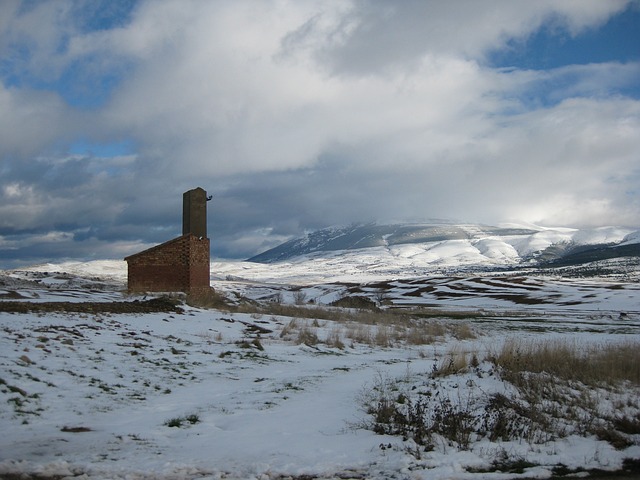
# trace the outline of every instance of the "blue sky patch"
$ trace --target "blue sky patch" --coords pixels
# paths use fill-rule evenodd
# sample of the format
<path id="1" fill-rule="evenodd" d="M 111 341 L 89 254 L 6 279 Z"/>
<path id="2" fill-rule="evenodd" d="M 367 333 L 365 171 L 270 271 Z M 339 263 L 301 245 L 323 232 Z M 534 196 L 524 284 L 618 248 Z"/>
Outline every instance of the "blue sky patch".
<path id="1" fill-rule="evenodd" d="M 490 53 L 488 61 L 491 67 L 513 67 L 521 69 L 546 70 L 569 65 L 614 62 L 626 63 L 640 60 L 640 3 L 613 17 L 604 25 L 599 28 L 589 28 L 573 38 L 568 31 L 547 23 L 526 40 L 512 40 L 507 47 Z"/>

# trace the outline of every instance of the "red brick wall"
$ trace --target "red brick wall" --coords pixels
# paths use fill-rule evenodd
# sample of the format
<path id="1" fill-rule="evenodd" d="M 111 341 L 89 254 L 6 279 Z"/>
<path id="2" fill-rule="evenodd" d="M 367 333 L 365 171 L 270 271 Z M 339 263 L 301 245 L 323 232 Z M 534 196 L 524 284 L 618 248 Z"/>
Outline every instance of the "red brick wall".
<path id="1" fill-rule="evenodd" d="M 210 243 L 209 239 L 196 237 L 191 234 L 187 234 L 126 258 L 128 265 L 128 289 L 135 292 L 156 291 L 176 291 L 189 292 L 200 289 L 209 288 L 209 270 L 210 266 L 209 251 Z"/>
<path id="2" fill-rule="evenodd" d="M 190 234 L 189 257 L 189 291 L 202 290 L 206 290 L 210 288 L 210 240 L 207 238 L 200 238 Z"/>

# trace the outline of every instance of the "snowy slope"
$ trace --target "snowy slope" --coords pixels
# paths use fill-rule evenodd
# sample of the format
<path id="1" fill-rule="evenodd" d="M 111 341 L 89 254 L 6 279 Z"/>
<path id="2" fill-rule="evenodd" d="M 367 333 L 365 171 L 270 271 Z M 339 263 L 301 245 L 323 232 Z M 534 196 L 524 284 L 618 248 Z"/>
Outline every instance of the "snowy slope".
<path id="1" fill-rule="evenodd" d="M 597 251 L 614 247 L 620 244 L 629 246 L 623 255 L 640 256 L 640 235 L 633 229 L 614 227 L 604 227 L 592 229 L 546 228 L 531 226 L 521 227 L 514 225 L 495 227 L 475 225 L 382 225 L 371 224 L 327 229 L 308 234 L 303 238 L 292 240 L 250 259 L 251 262 L 272 263 L 293 260 L 297 257 L 308 256 L 315 258 L 335 252 L 350 252 L 363 250 L 389 263 L 388 256 L 399 258 L 399 265 L 406 265 L 409 259 L 416 266 L 511 266 L 527 263 L 553 262 L 566 256 L 579 248 L 583 251 L 590 249 Z"/>

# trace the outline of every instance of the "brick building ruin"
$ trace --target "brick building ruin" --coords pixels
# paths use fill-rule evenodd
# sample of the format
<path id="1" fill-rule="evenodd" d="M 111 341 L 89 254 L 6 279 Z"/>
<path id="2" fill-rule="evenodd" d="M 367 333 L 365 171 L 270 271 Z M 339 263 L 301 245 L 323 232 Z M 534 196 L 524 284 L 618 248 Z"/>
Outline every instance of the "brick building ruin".
<path id="1" fill-rule="evenodd" d="M 176 238 L 125 258 L 128 264 L 128 291 L 133 292 L 184 292 L 190 294 L 204 293 L 210 290 L 210 241 L 207 235 L 207 204 L 208 198 L 205 190 L 198 187 L 183 194 L 183 223 L 182 236 Z"/>

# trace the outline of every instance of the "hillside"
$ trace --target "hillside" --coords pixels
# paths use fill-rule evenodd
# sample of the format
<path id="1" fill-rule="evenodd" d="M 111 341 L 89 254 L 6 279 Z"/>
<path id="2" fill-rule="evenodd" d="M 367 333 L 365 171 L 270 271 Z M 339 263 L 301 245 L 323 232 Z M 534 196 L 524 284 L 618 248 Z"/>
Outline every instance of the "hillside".
<path id="1" fill-rule="evenodd" d="M 590 229 L 552 228 L 513 225 L 503 226 L 436 224 L 405 224 L 389 225 L 367 224 L 323 229 L 289 241 L 249 259 L 250 262 L 271 264 L 303 257 L 335 256 L 339 252 L 364 254 L 369 253 L 381 261 L 386 257 L 392 257 L 405 264 L 408 258 L 416 266 L 464 266 L 471 267 L 558 266 L 579 265 L 584 263 L 623 257 L 628 258 L 640 258 L 640 236 L 637 230 L 619 227 L 605 227 Z"/>

